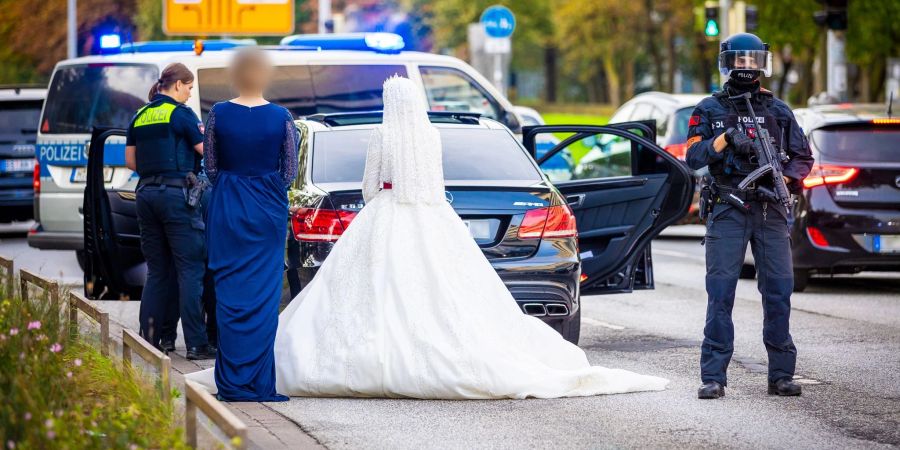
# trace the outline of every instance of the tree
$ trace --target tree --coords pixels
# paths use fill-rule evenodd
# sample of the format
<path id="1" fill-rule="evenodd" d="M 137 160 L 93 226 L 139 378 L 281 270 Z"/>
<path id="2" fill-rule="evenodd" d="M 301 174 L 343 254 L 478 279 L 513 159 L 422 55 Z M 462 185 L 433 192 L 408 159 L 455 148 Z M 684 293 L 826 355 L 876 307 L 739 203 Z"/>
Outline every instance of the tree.
<path id="1" fill-rule="evenodd" d="M 67 42 L 65 20 L 67 15 L 66 0 L 3 0 L 0 4 L 0 39 L 4 44 L 0 54 L 0 76 L 4 83 L 46 80 L 56 63 L 67 57 Z M 77 13 L 78 21 L 78 44 L 81 54 L 88 53 L 83 49 L 90 49 L 94 40 L 92 33 L 96 25 L 110 21 L 130 27 L 130 21 L 134 11 L 134 1 L 124 0 L 79 0 Z"/>

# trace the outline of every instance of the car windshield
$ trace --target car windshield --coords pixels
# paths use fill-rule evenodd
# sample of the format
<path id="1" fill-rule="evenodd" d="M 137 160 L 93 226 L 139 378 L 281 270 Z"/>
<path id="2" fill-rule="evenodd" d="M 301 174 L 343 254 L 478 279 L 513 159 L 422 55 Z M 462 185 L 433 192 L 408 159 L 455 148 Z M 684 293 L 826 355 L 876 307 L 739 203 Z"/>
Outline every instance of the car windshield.
<path id="1" fill-rule="evenodd" d="M 464 128 L 445 128 L 440 129 L 443 149 L 442 156 L 445 181 L 489 180 L 494 181 L 528 181 L 539 182 L 542 178 L 528 156 L 510 133 L 504 130 Z M 312 179 L 317 183 L 340 182 L 361 182 L 364 170 L 366 153 L 371 129 L 357 129 L 316 133 L 313 150 Z"/>
<path id="2" fill-rule="evenodd" d="M 692 106 L 688 108 L 683 108 L 676 111 L 670 123 L 671 130 L 668 144 L 677 144 L 687 142 L 687 137 L 689 125 L 689 119 L 694 108 Z"/>
<path id="3" fill-rule="evenodd" d="M 37 133 L 42 103 L 41 101 L 15 101 L 0 103 L 0 142 L 7 143 L 23 143 L 34 142 Z"/>
<path id="4" fill-rule="evenodd" d="M 49 87 L 45 111 L 41 124 L 41 133 L 90 133 L 93 127 L 98 126 L 126 128 L 136 111 L 146 103 L 149 90 L 158 77 L 158 68 L 152 65 L 110 64 L 105 63 L 62 67 L 54 73 Z"/>
<path id="5" fill-rule="evenodd" d="M 328 113 L 379 110 L 383 108 L 382 97 L 383 83 L 389 77 L 395 75 L 407 76 L 406 68 L 402 65 L 289 65 L 275 67 L 271 84 L 266 94 L 267 99 L 288 108 L 297 118 L 319 113 Z M 202 116 L 204 120 L 213 104 L 235 97 L 237 93 L 232 89 L 227 69 L 221 68 L 198 69 L 199 96 Z"/>
<path id="6" fill-rule="evenodd" d="M 896 163 L 900 162 L 900 127 L 893 126 L 889 127 L 874 125 L 873 126 L 857 127 L 826 128 L 813 131 L 810 139 L 814 148 L 826 159 L 840 161 L 865 162 L 889 162 Z"/>

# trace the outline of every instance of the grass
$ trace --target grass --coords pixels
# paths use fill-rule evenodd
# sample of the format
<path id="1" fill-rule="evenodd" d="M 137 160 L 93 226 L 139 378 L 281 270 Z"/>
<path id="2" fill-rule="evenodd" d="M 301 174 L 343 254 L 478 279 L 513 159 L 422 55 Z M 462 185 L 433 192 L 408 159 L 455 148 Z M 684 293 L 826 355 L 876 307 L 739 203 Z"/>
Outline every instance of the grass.
<path id="1" fill-rule="evenodd" d="M 555 125 L 558 124 L 564 124 L 569 125 L 573 124 L 584 125 L 603 125 L 607 124 L 609 120 L 609 116 L 605 115 L 596 115 L 572 113 L 545 113 L 543 116 L 547 124 Z"/>
<path id="2" fill-rule="evenodd" d="M 45 298 L 23 301 L 18 297 L 6 294 L 6 288 L 0 288 L 0 389 L 5 394 L 0 407 L 0 445 L 5 449 L 58 448 L 62 449 L 151 448 L 187 448 L 178 416 L 171 402 L 164 402 L 159 395 L 158 388 L 134 369 L 122 370 L 121 362 L 103 356 L 95 348 L 78 338 L 69 340 L 66 320 L 61 320 L 61 313 Z"/>

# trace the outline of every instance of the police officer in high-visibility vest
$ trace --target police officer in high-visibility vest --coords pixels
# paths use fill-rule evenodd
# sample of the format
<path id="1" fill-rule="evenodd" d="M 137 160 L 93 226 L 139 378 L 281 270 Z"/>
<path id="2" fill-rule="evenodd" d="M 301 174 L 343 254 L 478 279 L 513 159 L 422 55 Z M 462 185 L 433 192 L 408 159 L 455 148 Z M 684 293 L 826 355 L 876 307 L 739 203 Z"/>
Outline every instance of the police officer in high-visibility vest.
<path id="1" fill-rule="evenodd" d="M 172 302 L 178 302 L 188 359 L 206 359 L 215 357 L 215 348 L 208 343 L 201 304 L 205 266 L 205 224 L 198 204 L 189 204 L 191 187 L 199 171 L 203 150 L 203 136 L 202 123 L 193 111 L 184 104 L 190 97 L 194 76 L 184 64 L 174 63 L 165 68 L 149 93 L 150 103 L 138 110 L 128 130 L 126 145 L 126 165 L 140 176 L 136 196 L 136 207 L 141 236 L 141 248 L 147 263 L 148 272 L 140 309 L 140 334 L 159 349 L 167 323 L 172 321 Z"/>
<path id="2" fill-rule="evenodd" d="M 691 168 L 697 170 L 707 166 L 713 183 L 701 192 L 701 211 L 708 213 L 705 239 L 707 272 L 705 281 L 708 298 L 707 314 L 700 359 L 702 385 L 697 392 L 700 399 L 715 399 L 724 396 L 727 382 L 727 369 L 733 353 L 734 329 L 731 315 L 734 304 L 736 288 L 748 241 L 751 245 L 757 269 L 758 287 L 763 303 L 763 339 L 768 355 L 768 394 L 793 397 L 801 394 L 801 386 L 793 381 L 797 351 L 789 331 L 790 303 L 793 281 L 790 229 L 791 213 L 772 192 L 779 191 L 799 192 L 802 180 L 810 173 L 813 161 L 808 142 L 789 107 L 760 85 L 760 77 L 771 75 L 771 55 L 768 45 L 753 34 L 739 33 L 722 42 L 719 63 L 720 72 L 728 78 L 722 89 L 698 103 L 689 120 L 686 161 Z M 769 175 L 741 186 L 741 182 L 760 166 L 759 149 L 765 148 L 760 140 L 769 135 L 769 145 L 785 154 L 780 181 Z M 785 190 L 774 188 L 783 181 Z"/>

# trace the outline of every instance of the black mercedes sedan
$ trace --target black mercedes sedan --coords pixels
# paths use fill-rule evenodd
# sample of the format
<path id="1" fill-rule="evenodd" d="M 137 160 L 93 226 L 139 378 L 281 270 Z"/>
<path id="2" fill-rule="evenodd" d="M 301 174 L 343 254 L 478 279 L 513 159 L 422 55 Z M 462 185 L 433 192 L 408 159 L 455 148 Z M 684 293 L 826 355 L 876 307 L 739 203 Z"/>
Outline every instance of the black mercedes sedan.
<path id="1" fill-rule="evenodd" d="M 900 118 L 889 118 L 885 105 L 839 104 L 798 109 L 795 115 L 808 136 L 816 163 L 811 173 L 803 182 L 804 189 L 795 208 L 795 221 L 792 232 L 796 292 L 804 290 L 811 274 L 857 273 L 861 271 L 900 271 Z"/>
<path id="2" fill-rule="evenodd" d="M 442 136 L 446 198 L 467 225 L 472 236 L 510 290 L 523 312 L 541 318 L 573 343 L 578 343 L 581 319 L 580 296 L 654 288 L 650 241 L 664 228 L 685 215 L 694 190 L 690 172 L 679 161 L 656 144 L 654 124 L 633 122 L 606 126 L 560 125 L 525 127 L 522 141 L 500 122 L 467 113 L 435 112 L 428 114 Z M 296 208 L 291 220 L 292 237 L 298 241 L 301 282 L 309 281 L 364 204 L 361 185 L 369 134 L 381 121 L 380 111 L 310 116 L 295 123 L 300 131 L 299 174 L 290 195 Z M 85 247 L 89 258 L 84 277 L 88 296 L 95 298 L 139 297 L 143 282 L 133 192 L 107 188 L 102 179 L 104 145 L 120 140 L 123 130 L 95 130 L 90 147 L 85 205 Z M 570 180 L 551 183 L 541 170 L 541 163 L 575 145 L 585 147 L 586 142 L 604 155 L 574 167 Z M 559 143 L 535 161 L 535 140 L 552 133 Z"/>

